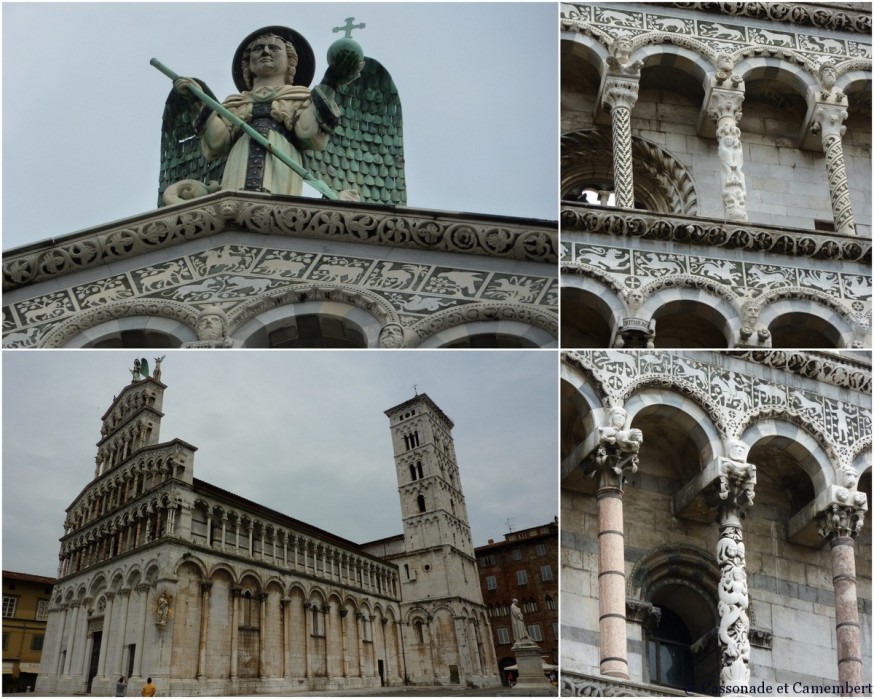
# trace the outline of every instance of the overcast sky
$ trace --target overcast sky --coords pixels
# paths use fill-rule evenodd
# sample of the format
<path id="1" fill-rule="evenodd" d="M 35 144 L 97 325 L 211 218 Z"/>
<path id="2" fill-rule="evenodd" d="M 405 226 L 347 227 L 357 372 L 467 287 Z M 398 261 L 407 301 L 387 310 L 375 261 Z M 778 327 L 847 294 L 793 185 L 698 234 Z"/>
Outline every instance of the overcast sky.
<path id="1" fill-rule="evenodd" d="M 557 219 L 558 100 L 557 95 L 557 3 L 64 3 L 2 3 L 3 130 L 3 249 L 9 249 L 153 210 L 157 198 L 161 117 L 171 82 L 148 63 L 155 56 L 178 73 L 203 79 L 220 99 L 236 91 L 231 78 L 231 60 L 238 44 L 250 32 L 266 25 L 288 25 L 303 34 L 315 50 L 317 81 L 324 74 L 326 48 L 341 35 L 331 31 L 351 16 L 367 25 L 352 36 L 392 74 L 402 100 L 409 207 Z"/>
<path id="2" fill-rule="evenodd" d="M 360 544 L 403 532 L 388 420 L 384 411 L 414 396 L 414 383 L 451 418 L 461 478 L 475 546 L 502 539 L 509 525 L 515 530 L 551 522 L 557 513 L 557 354 L 549 351 L 418 351 L 338 352 L 325 350 L 276 352 L 226 351 L 170 351 L 163 365 L 162 381 L 168 386 L 164 396 L 161 442 L 178 437 L 199 448 L 194 459 L 195 477 Z M 66 508 L 93 478 L 102 415 L 129 380 L 136 351 L 53 351 L 3 352 L 2 569 L 55 576 Z"/>

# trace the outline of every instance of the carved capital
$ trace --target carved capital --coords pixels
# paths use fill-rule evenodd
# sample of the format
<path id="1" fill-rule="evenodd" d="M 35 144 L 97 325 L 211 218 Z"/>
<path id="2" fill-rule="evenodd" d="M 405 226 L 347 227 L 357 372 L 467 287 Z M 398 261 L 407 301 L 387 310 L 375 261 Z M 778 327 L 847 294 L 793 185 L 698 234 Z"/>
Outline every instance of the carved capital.
<path id="1" fill-rule="evenodd" d="M 649 602 L 632 599 L 626 599 L 626 617 L 628 621 L 639 623 L 649 632 L 659 624 L 661 617 L 661 609 Z"/>
<path id="2" fill-rule="evenodd" d="M 631 111 L 636 103 L 638 97 L 639 83 L 636 79 L 625 77 L 608 76 L 605 86 L 603 102 L 610 112 L 622 108 Z"/>
<path id="3" fill-rule="evenodd" d="M 819 515 L 818 531 L 823 538 L 830 540 L 841 537 L 846 538 L 855 538 L 861 530 L 864 523 L 864 517 L 866 509 L 865 502 L 866 498 L 864 494 L 856 492 L 859 498 L 852 498 L 848 497 L 846 502 L 831 502 L 825 511 Z"/>
<path id="4" fill-rule="evenodd" d="M 594 470 L 599 476 L 599 487 L 610 485 L 621 487 L 626 476 L 637 472 L 638 453 L 643 437 L 639 429 L 631 428 L 627 413 L 622 407 L 612 407 L 609 411 L 609 425 L 599 428 L 599 444 L 596 450 L 594 460 Z"/>
<path id="5" fill-rule="evenodd" d="M 848 118 L 848 113 L 845 106 L 841 105 L 828 104 L 819 102 L 814 111 L 813 118 L 811 124 L 811 133 L 821 133 L 823 140 L 832 135 L 843 136 L 846 131 L 846 127 L 842 124 Z"/>
<path id="6" fill-rule="evenodd" d="M 736 90 L 719 88 L 713 88 L 706 110 L 708 116 L 715 122 L 727 117 L 732 119 L 735 123 L 739 122 L 742 117 L 742 106 L 744 98 L 744 92 L 740 90 Z"/>
<path id="7" fill-rule="evenodd" d="M 733 460 L 723 457 L 719 457 L 719 487 L 718 496 L 729 509 L 737 509 L 742 517 L 748 508 L 753 504 L 756 481 L 756 467 L 752 464 Z"/>

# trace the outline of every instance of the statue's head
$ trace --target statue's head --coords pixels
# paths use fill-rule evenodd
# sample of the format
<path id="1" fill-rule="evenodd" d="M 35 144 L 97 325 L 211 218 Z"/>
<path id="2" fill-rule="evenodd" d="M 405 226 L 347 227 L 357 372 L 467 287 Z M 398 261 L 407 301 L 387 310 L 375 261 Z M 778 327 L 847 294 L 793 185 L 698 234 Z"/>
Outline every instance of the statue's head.
<path id="1" fill-rule="evenodd" d="M 222 309 L 214 306 L 206 308 L 199 314 L 196 325 L 196 332 L 199 341 L 218 341 L 227 336 L 228 328 L 228 324 L 227 317 Z"/>
<path id="2" fill-rule="evenodd" d="M 610 422 L 611 426 L 617 429 L 623 428 L 627 419 L 627 413 L 623 408 L 617 407 L 610 408 Z"/>
<path id="3" fill-rule="evenodd" d="M 253 73 L 253 51 L 259 59 L 266 46 L 275 63 L 283 63 L 285 74 L 285 84 L 307 86 L 311 83 L 315 70 L 315 58 L 311 47 L 304 37 L 291 28 L 279 26 L 268 26 L 251 33 L 241 43 L 235 53 L 232 65 L 232 74 L 238 91 L 251 90 L 257 72 Z M 255 64 L 256 72 L 262 63 Z M 264 67 L 269 64 L 265 60 Z"/>
<path id="4" fill-rule="evenodd" d="M 268 75 L 274 72 L 284 72 L 284 82 L 288 85 L 293 84 L 298 62 L 298 56 L 293 44 L 274 34 L 270 33 L 259 36 L 251 41 L 243 52 L 241 69 L 246 86 L 251 89 L 256 76 L 264 74 Z"/>

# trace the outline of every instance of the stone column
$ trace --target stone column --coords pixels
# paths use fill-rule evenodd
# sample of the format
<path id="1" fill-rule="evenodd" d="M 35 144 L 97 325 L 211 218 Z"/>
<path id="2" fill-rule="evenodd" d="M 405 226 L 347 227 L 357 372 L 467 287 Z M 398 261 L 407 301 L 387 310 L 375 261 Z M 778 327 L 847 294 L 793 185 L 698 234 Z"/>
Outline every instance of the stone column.
<path id="1" fill-rule="evenodd" d="M 73 610 L 72 620 L 67 640 L 67 647 L 63 672 L 63 676 L 69 676 L 71 671 L 71 665 L 72 657 L 75 645 L 75 635 L 78 622 L 79 612 L 81 605 L 79 601 L 74 601 L 69 605 Z"/>
<path id="2" fill-rule="evenodd" d="M 104 678 L 106 675 L 106 664 L 109 651 L 111 647 L 110 638 L 110 634 L 112 626 L 112 614 L 114 603 L 115 593 L 110 591 L 105 592 L 106 604 L 102 629 L 102 640 L 99 652 L 98 663 L 97 678 Z"/>
<path id="3" fill-rule="evenodd" d="M 841 685 L 857 686 L 862 684 L 861 627 L 859 621 L 856 586 L 855 539 L 861 529 L 864 518 L 865 494 L 854 492 L 853 502 L 832 502 L 821 516 L 819 532 L 829 543 L 831 548 L 835 602 L 838 676 Z M 839 495 L 846 493 L 845 500 L 849 500 L 849 491 L 840 488 Z"/>
<path id="4" fill-rule="evenodd" d="M 357 648 L 359 664 L 359 677 L 365 678 L 364 650 L 364 631 L 365 617 L 363 613 L 359 612 L 356 616 L 356 618 L 361 624 L 356 624 L 357 628 L 357 637 L 358 639 Z"/>
<path id="5" fill-rule="evenodd" d="M 304 674 L 306 678 L 310 678 L 310 653 L 312 645 L 312 634 L 316 631 L 312 627 L 312 610 L 316 605 L 304 602 L 304 615 L 305 637 L 304 650 L 305 670 Z"/>
<path id="6" fill-rule="evenodd" d="M 624 557 L 623 484 L 627 476 L 637 471 L 638 451 L 643 438 L 639 430 L 629 428 L 627 412 L 620 407 L 610 408 L 610 425 L 599 429 L 599 443 L 594 460 L 594 469 L 588 474 L 598 479 L 596 498 L 598 503 L 599 583 L 600 672 L 607 676 L 628 680 L 627 641 L 626 635 L 625 592 L 626 585 Z"/>
<path id="7" fill-rule="evenodd" d="M 125 642 L 126 638 L 127 623 L 127 619 L 131 589 L 122 587 L 118 593 L 122 599 L 122 610 L 120 616 L 120 632 L 118 640 L 119 647 L 119 659 L 113 670 L 113 675 L 126 675 L 124 659 L 126 646 Z"/>
<path id="8" fill-rule="evenodd" d="M 342 675 L 345 679 L 348 675 L 347 638 L 347 622 L 346 620 L 349 610 L 343 606 L 339 611 L 340 620 L 341 640 L 342 664 Z"/>
<path id="9" fill-rule="evenodd" d="M 61 614 L 59 625 L 60 630 L 58 634 L 58 640 L 56 652 L 57 653 L 56 666 L 56 670 L 55 674 L 59 676 L 63 675 L 64 668 L 61 664 L 61 654 L 63 646 L 63 641 L 66 631 L 66 624 L 69 610 L 69 606 L 67 604 L 63 604 L 59 607 Z"/>
<path id="10" fill-rule="evenodd" d="M 231 587 L 231 594 L 232 617 L 231 626 L 231 646 L 230 671 L 229 675 L 232 680 L 238 677 L 238 651 L 239 603 L 241 592 L 241 588 L 237 587 Z"/>
<path id="11" fill-rule="evenodd" d="M 291 649 L 290 636 L 290 598 L 281 598 L 280 602 L 282 642 L 281 646 L 282 668 L 282 677 L 287 679 L 290 675 L 290 669 L 291 665 L 289 655 Z"/>
<path id="12" fill-rule="evenodd" d="M 196 676 L 197 679 L 202 679 L 206 677 L 206 666 L 207 648 L 209 605 L 212 582 L 201 582 L 201 613 L 199 639 L 199 643 L 198 666 Z"/>
<path id="13" fill-rule="evenodd" d="M 259 646 L 258 669 L 258 675 L 259 679 L 264 679 L 266 670 L 266 659 L 265 659 L 267 635 L 266 621 L 267 593 L 262 592 L 258 593 L 259 609 Z M 262 558 L 264 544 L 262 538 Z"/>
<path id="14" fill-rule="evenodd" d="M 145 651 L 145 640 L 148 605 L 148 600 L 149 584 L 141 583 L 135 588 L 139 593 L 142 601 L 139 630 L 139 638 L 136 650 L 134 673 L 135 676 L 142 677 L 142 662 Z"/>
<path id="15" fill-rule="evenodd" d="M 621 208 L 634 208 L 634 193 L 631 126 L 631 112 L 638 98 L 639 81 L 637 76 L 627 75 L 609 75 L 606 80 L 603 100 L 611 115 L 612 127 L 614 184 L 616 198 L 615 205 Z"/>
<path id="16" fill-rule="evenodd" d="M 718 154 L 721 165 L 721 181 L 724 215 L 727 220 L 739 222 L 747 221 L 745 180 L 743 172 L 743 156 L 740 130 L 738 124 L 743 115 L 741 109 L 745 92 L 741 89 L 730 89 L 713 87 L 706 110 L 707 115 L 716 123 L 716 134 L 718 145 Z"/>
<path id="17" fill-rule="evenodd" d="M 719 528 L 716 557 L 720 570 L 720 581 L 718 589 L 718 603 L 719 623 L 718 636 L 720 656 L 720 685 L 749 686 L 750 674 L 749 666 L 750 656 L 748 607 L 749 603 L 741 520 L 753 502 L 756 478 L 754 465 L 740 461 L 719 457 L 719 484 L 717 510 L 717 521 Z M 745 445 L 736 442 L 735 448 L 742 450 L 745 457 Z M 740 456 L 742 452 L 734 452 L 731 456 Z"/>
<path id="18" fill-rule="evenodd" d="M 825 158 L 828 182 L 835 229 L 838 234 L 847 235 L 856 235 L 841 138 L 847 128 L 842 124 L 848 115 L 845 104 L 818 102 L 815 108 L 811 125 L 811 132 L 821 134 L 823 149 Z"/>

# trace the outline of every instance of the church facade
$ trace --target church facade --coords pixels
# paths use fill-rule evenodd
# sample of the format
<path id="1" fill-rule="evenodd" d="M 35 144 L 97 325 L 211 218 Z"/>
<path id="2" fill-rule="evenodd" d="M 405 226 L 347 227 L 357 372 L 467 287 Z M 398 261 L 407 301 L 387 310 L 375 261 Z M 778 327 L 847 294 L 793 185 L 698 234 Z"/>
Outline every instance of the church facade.
<path id="1" fill-rule="evenodd" d="M 154 376 L 134 380 L 120 391 L 103 417 L 94 475 L 67 510 L 61 546 L 58 582 L 53 590 L 37 692 L 112 694 L 117 677 L 125 675 L 133 686 L 151 676 L 163 695 L 245 695 L 313 690 L 336 691 L 404 685 L 486 685 L 498 683 L 489 623 L 481 596 L 449 418 L 423 393 L 389 410 L 405 533 L 389 540 L 357 544 L 264 507 L 193 477 L 196 447 L 179 439 L 160 441 L 164 389 L 158 366 Z"/>
<path id="2" fill-rule="evenodd" d="M 208 347 L 279 348 L 548 347 L 558 345 L 557 223 L 505 217 L 419 210 L 376 204 L 321 200 L 243 191 L 220 192 L 61 238 L 7 251 L 3 257 L 3 348 Z"/>
<path id="3" fill-rule="evenodd" d="M 562 696 L 661 696 L 692 694 L 835 694 L 858 696 L 871 694 L 871 534 L 864 524 L 871 496 L 871 357 L 812 351 L 745 350 L 680 352 L 609 350 L 563 353 L 561 366 L 562 550 L 561 607 Z"/>
<path id="4" fill-rule="evenodd" d="M 866 3 L 608 3 L 561 3 L 561 345 L 566 348 L 862 348 L 871 347 L 871 12 Z"/>

